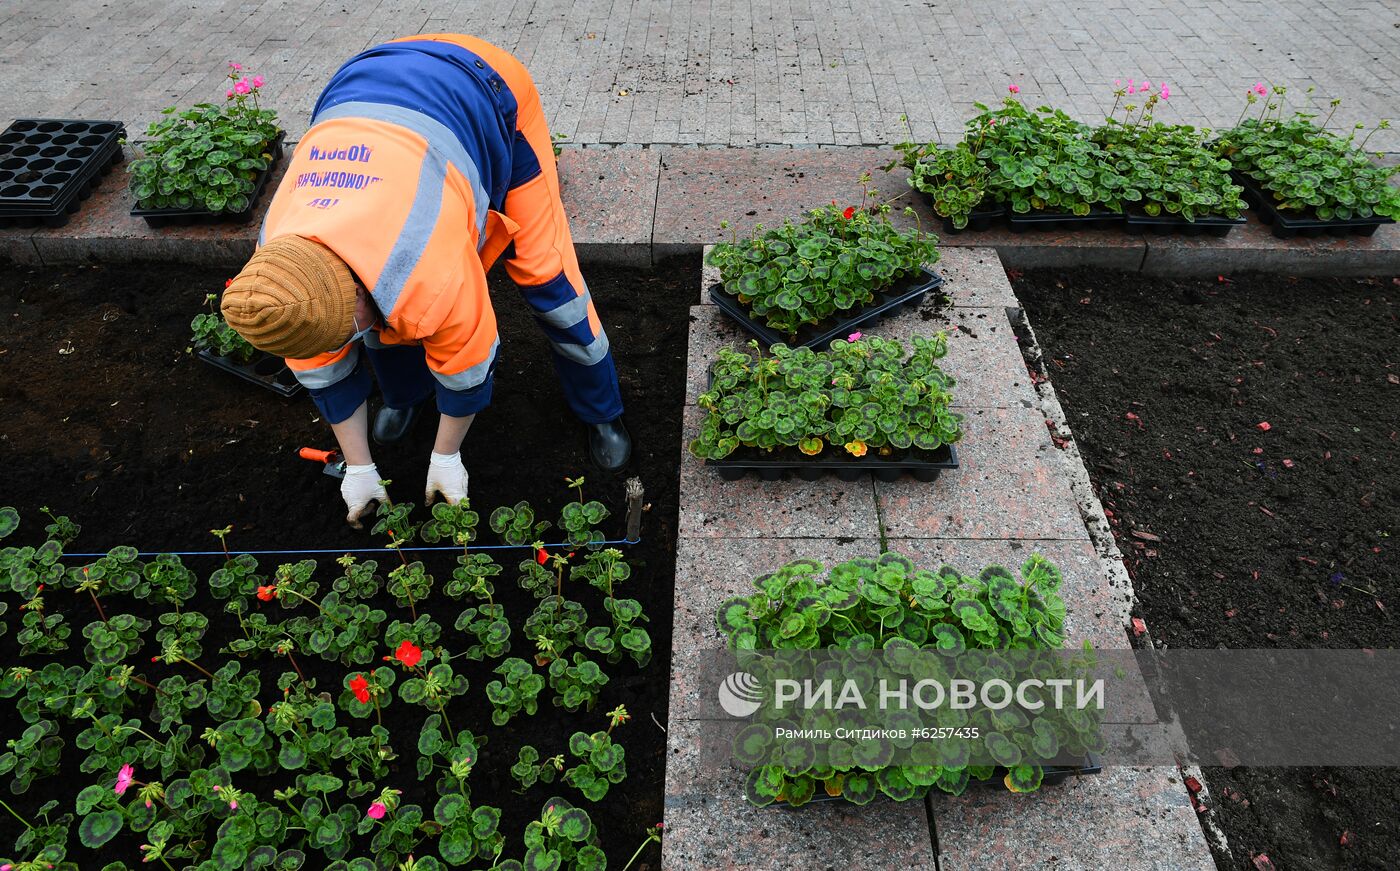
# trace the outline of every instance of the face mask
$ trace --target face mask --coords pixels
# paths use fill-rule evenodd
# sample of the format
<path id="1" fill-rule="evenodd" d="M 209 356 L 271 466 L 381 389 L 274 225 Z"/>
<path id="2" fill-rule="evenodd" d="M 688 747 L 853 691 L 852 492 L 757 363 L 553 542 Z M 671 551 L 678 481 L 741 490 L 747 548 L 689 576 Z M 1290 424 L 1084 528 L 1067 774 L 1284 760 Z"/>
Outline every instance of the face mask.
<path id="1" fill-rule="evenodd" d="M 374 327 L 373 323 L 363 328 L 358 328 L 358 322 L 352 317 L 352 322 L 357 328 L 350 338 L 347 344 L 353 343 L 365 337 Z"/>

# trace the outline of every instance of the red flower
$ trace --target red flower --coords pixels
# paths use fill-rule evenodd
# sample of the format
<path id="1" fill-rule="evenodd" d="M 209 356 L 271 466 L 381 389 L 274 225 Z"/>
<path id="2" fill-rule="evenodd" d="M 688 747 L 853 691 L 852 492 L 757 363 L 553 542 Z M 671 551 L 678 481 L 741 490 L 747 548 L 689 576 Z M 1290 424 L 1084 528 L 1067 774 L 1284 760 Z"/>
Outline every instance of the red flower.
<path id="1" fill-rule="evenodd" d="M 270 601 L 277 596 L 276 585 L 267 585 L 257 587 L 257 598 L 263 601 Z"/>
<path id="2" fill-rule="evenodd" d="M 542 547 L 537 549 L 536 560 L 539 565 L 544 565 L 547 561 L 549 556 L 546 550 Z"/>
<path id="3" fill-rule="evenodd" d="M 410 668 L 415 666 L 421 661 L 422 653 L 421 649 L 408 640 L 404 640 L 396 650 L 394 655 L 401 663 Z"/>
<path id="4" fill-rule="evenodd" d="M 370 702 L 369 684 L 363 674 L 358 674 L 349 682 L 349 687 L 359 702 L 366 703 Z"/>
<path id="5" fill-rule="evenodd" d="M 850 206 L 845 209 L 843 213 L 843 217 L 848 220 L 853 218 L 853 216 L 857 208 L 853 206 Z"/>
<path id="6" fill-rule="evenodd" d="M 226 289 L 232 285 L 233 279 L 232 280 L 231 278 L 226 280 L 225 287 Z"/>

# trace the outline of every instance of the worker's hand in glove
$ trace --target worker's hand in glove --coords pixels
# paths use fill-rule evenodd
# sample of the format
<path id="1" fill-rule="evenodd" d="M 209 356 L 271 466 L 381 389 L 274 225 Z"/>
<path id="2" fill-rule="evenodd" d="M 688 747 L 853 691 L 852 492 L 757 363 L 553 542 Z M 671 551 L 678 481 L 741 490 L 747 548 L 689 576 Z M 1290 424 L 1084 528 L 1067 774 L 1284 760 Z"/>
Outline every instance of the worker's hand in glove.
<path id="1" fill-rule="evenodd" d="M 348 465 L 345 469 L 345 474 L 341 484 L 341 493 L 348 510 L 346 520 L 355 529 L 363 528 L 361 520 L 372 515 L 373 511 L 371 507 L 374 503 L 387 501 L 388 497 L 375 464 L 366 465 Z"/>
<path id="2" fill-rule="evenodd" d="M 467 497 L 468 483 L 468 474 L 461 460 L 460 452 L 446 455 L 432 452 L 426 480 L 425 495 L 426 504 L 431 506 L 439 495 L 449 504 L 455 504 Z"/>

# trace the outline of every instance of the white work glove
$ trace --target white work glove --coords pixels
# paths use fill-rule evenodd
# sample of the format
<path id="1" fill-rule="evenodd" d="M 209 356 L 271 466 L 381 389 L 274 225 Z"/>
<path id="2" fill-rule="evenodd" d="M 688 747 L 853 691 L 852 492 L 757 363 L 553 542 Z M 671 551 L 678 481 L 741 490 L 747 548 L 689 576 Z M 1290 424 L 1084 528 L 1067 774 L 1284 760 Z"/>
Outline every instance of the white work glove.
<path id="1" fill-rule="evenodd" d="M 346 521 L 355 529 L 363 529 L 361 519 L 372 514 L 371 505 L 376 502 L 387 501 L 388 497 L 375 464 L 365 465 L 347 465 L 340 489 L 348 510 Z"/>
<path id="2" fill-rule="evenodd" d="M 439 495 L 449 504 L 455 504 L 467 497 L 468 483 L 468 474 L 461 459 L 460 452 L 446 455 L 432 452 L 426 480 L 425 495 L 426 505 L 431 506 Z"/>

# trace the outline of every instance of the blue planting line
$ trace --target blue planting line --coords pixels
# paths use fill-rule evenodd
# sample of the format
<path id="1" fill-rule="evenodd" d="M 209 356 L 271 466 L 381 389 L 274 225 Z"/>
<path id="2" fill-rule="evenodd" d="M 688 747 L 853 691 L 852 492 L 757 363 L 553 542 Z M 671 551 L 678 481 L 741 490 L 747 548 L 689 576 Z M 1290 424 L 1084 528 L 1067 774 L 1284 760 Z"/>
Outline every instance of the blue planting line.
<path id="1" fill-rule="evenodd" d="M 229 550 L 228 557 L 246 554 L 253 555 L 341 554 L 358 553 L 381 553 L 398 549 L 381 547 L 376 548 L 320 549 L 260 550 Z M 138 552 L 137 557 L 151 557 L 166 554 L 177 556 L 225 556 L 224 550 L 179 552 L 166 551 L 156 552 Z M 430 546 L 418 547 L 404 546 L 403 551 L 463 551 L 463 546 Z M 468 551 L 523 549 L 533 549 L 534 545 L 471 546 Z M 633 545 L 641 543 L 641 538 L 634 540 L 626 539 L 589 542 L 590 545 Z M 62 557 L 83 558 L 99 558 L 109 555 L 105 553 L 63 553 Z M 580 547 L 569 543 L 548 543 L 543 546 L 547 549 L 563 549 Z"/>

